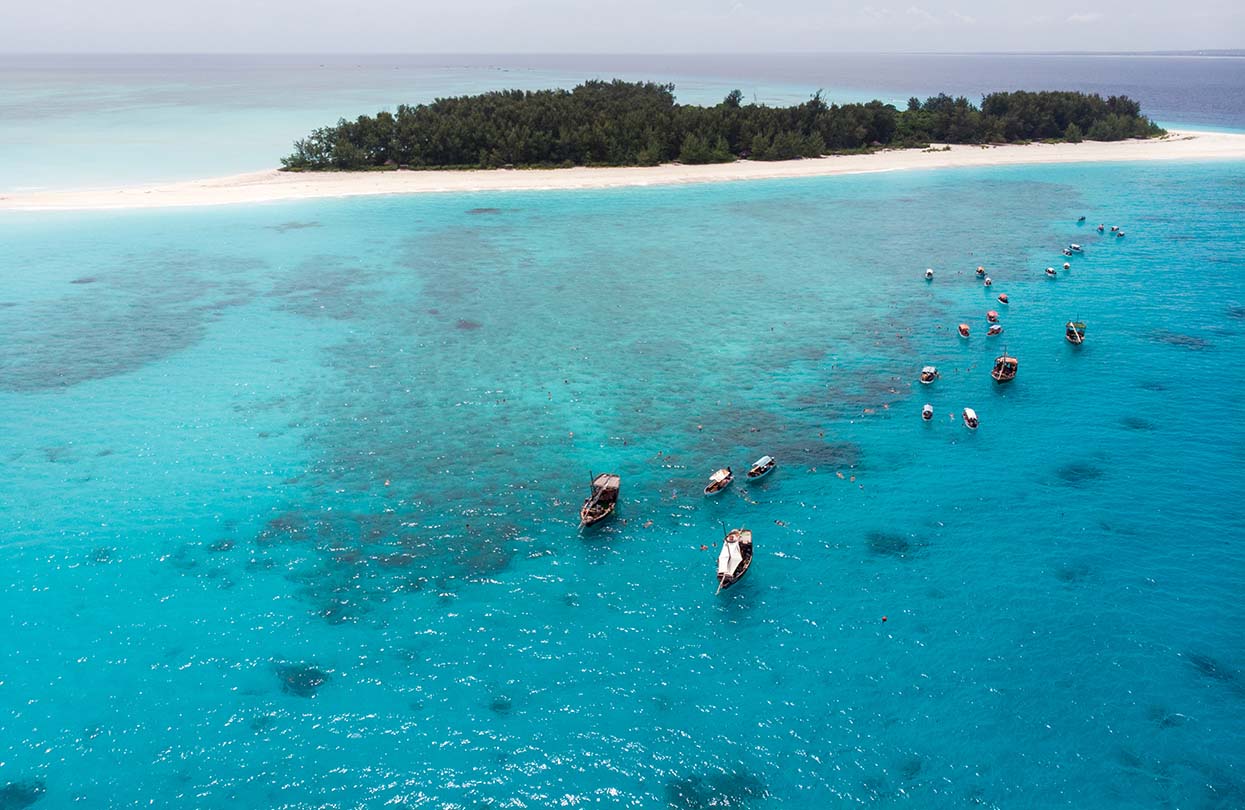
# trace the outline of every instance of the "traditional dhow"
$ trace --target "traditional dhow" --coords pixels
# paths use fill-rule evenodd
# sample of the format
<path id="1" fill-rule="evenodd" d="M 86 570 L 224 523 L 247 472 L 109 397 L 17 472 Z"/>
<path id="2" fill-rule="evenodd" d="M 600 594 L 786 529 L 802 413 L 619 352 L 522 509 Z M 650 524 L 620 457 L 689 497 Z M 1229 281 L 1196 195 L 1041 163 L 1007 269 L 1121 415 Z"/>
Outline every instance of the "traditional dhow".
<path id="1" fill-rule="evenodd" d="M 774 470 L 776 466 L 776 460 L 770 456 L 766 455 L 757 460 L 747 472 L 747 478 L 751 480 L 757 480 L 764 477 Z"/>
<path id="2" fill-rule="evenodd" d="M 752 531 L 745 529 L 734 529 L 726 534 L 718 559 L 717 576 L 720 591 L 729 587 L 740 580 L 749 570 L 753 555 L 752 540 Z"/>
<path id="3" fill-rule="evenodd" d="M 1075 345 L 1080 345 L 1084 342 L 1086 330 L 1086 324 L 1081 321 L 1071 321 L 1066 324 L 1065 337 L 1067 341 Z"/>
<path id="4" fill-rule="evenodd" d="M 1005 354 L 996 358 L 991 374 L 992 378 L 997 382 L 1001 383 L 1013 380 L 1016 376 L 1018 369 L 1018 360 Z"/>
<path id="5" fill-rule="evenodd" d="M 603 520 L 614 513 L 620 490 L 620 476 L 612 474 L 599 474 L 593 478 L 591 485 L 591 495 L 585 500 L 580 512 L 581 526 L 588 526 Z"/>
<path id="6" fill-rule="evenodd" d="M 710 477 L 709 483 L 704 489 L 704 494 L 708 496 L 718 494 L 724 490 L 733 480 L 733 473 L 731 467 L 716 470 Z"/>

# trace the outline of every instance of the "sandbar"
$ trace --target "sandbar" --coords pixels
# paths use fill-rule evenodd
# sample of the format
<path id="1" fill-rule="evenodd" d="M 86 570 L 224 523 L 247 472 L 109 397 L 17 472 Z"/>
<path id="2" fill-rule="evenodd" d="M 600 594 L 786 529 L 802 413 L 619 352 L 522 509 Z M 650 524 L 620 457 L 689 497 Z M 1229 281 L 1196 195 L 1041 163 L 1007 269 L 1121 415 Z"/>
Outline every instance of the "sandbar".
<path id="1" fill-rule="evenodd" d="M 1025 165 L 1115 162 L 1245 160 L 1245 133 L 1179 130 L 1157 139 L 1114 142 L 1046 143 L 989 146 L 957 145 L 945 148 L 891 150 L 779 162 L 739 161 L 727 164 L 695 165 L 670 164 L 652 167 L 342 172 L 290 173 L 273 169 L 223 177 L 140 186 L 74 190 L 43 190 L 0 193 L 0 210 L 97 210 L 250 204 L 341 197 L 406 194 L 598 189 L 752 180 L 814 177 L 892 171 Z"/>

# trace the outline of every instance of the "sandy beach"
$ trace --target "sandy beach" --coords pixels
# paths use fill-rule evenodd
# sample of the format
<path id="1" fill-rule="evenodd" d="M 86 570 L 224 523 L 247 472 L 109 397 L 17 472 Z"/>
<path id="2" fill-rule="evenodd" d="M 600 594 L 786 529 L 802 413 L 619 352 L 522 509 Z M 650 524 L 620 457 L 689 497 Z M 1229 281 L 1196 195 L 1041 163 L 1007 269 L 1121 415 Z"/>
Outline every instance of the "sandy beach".
<path id="1" fill-rule="evenodd" d="M 1140 141 L 979 146 L 883 151 L 872 154 L 835 156 L 782 162 L 741 161 L 730 164 L 528 170 L 417 171 L 293 173 L 270 170 L 206 179 L 144 186 L 0 193 L 0 210 L 93 210 L 222 205 L 370 195 L 491 191 L 573 190 L 768 179 L 798 178 L 906 170 L 1095 162 L 1245 160 L 1245 134 L 1181 130 L 1160 139 Z"/>

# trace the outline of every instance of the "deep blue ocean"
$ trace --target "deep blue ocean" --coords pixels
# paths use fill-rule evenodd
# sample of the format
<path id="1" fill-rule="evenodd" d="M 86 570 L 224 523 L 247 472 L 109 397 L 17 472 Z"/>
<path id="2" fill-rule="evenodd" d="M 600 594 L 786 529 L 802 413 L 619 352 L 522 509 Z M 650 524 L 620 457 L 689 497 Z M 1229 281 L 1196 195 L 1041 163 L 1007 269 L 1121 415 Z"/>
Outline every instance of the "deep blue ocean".
<path id="1" fill-rule="evenodd" d="M 952 170 L 604 191 L 432 195 L 105 213 L 7 213 L 0 217 L 0 552 L 0 808 L 742 807 L 1236 808 L 1245 806 L 1245 509 L 1245 387 L 1235 366 L 1245 347 L 1245 165 L 1226 162 Z M 757 557 L 743 582 L 715 596 L 714 568 L 723 525 L 752 528 Z M 581 533 L 576 514 L 593 471 L 622 475 L 622 502 L 614 520 Z M 700 492 L 710 472 L 769 453 L 780 462 L 775 474 L 708 501 Z M 1021 360 L 1017 381 L 995 385 L 989 365 L 1004 349 Z M 1069 318 L 1088 322 L 1085 346 L 1064 342 Z M 985 337 L 987 309 L 1000 310 L 1004 334 Z M 928 362 L 943 373 L 929 388 L 915 381 Z M 976 433 L 958 421 L 966 405 L 982 418 Z M 1097 222 L 1124 227 L 1124 239 L 1095 233 Z"/>

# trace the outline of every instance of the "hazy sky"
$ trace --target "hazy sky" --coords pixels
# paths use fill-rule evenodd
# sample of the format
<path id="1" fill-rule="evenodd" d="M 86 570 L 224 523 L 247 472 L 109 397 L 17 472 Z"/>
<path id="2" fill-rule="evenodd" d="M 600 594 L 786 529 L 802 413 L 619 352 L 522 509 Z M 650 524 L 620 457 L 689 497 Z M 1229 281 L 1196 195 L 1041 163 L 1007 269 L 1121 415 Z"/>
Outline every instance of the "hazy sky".
<path id="1" fill-rule="evenodd" d="M 1080 0 L 968 0 L 946 5 L 920 0 L 601 0 L 532 0 L 524 3 L 499 0 L 161 0 L 0 0 L 0 51 L 241 52 L 572 52 L 903 51 L 1090 50 L 1138 50 L 1245 48 L 1245 17 L 1239 0 Z"/>

